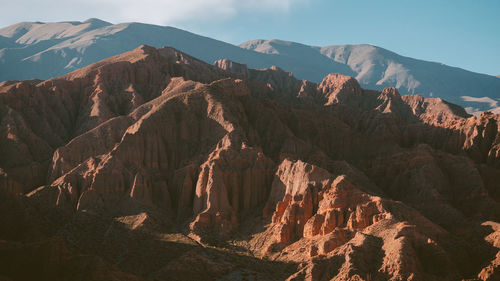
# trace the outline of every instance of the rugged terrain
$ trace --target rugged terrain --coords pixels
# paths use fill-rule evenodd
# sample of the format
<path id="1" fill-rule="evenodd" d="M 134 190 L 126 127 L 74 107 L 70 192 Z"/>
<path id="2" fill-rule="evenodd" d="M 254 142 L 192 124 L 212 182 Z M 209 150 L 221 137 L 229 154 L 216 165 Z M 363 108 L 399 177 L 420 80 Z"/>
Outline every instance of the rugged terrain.
<path id="1" fill-rule="evenodd" d="M 6 80 L 47 79 L 65 74 L 104 59 L 136 48 L 143 43 L 156 47 L 170 46 L 200 59 L 210 64 L 219 59 L 227 58 L 233 61 L 247 63 L 250 68 L 268 68 L 274 65 L 293 73 L 295 77 L 319 83 L 328 73 L 339 73 L 355 77 L 363 88 L 381 90 L 387 87 L 395 86 L 402 94 L 419 94 L 425 97 L 438 97 L 465 107 L 471 113 L 497 108 L 500 97 L 500 80 L 493 76 L 473 72 L 439 63 L 409 58 L 379 47 L 370 45 L 341 45 L 317 47 L 279 40 L 253 40 L 237 46 L 172 27 L 137 23 L 127 23 L 113 24 L 97 19 L 91 19 L 81 22 L 22 22 L 0 29 L 0 81 Z"/>
<path id="2" fill-rule="evenodd" d="M 362 89 L 356 79 L 339 74 L 329 74 L 319 84 L 299 79 L 277 67 L 258 70 L 224 59 L 211 65 L 171 48 L 157 49 L 143 45 L 136 49 L 53 79 L 0 83 L 0 277 L 4 280 L 219 280 L 458 280 L 468 279 L 497 280 L 500 268 L 500 152 L 499 115 L 484 113 L 479 117 L 470 116 L 460 107 L 438 98 L 424 98 L 418 95 L 400 95 L 395 87 L 378 91 Z"/>

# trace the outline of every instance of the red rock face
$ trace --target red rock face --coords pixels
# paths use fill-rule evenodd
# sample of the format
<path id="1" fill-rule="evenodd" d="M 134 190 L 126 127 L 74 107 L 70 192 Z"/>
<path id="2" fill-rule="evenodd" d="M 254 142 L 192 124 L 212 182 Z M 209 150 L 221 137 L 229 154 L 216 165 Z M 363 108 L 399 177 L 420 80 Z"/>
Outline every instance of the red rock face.
<path id="1" fill-rule="evenodd" d="M 468 116 L 463 109 L 440 99 L 427 99 L 420 96 L 402 96 L 392 87 L 379 92 L 361 89 L 355 78 L 330 73 L 320 84 L 296 80 L 293 75 L 277 68 L 254 70 L 227 60 L 217 61 L 213 67 L 171 48 L 156 49 L 143 45 L 135 50 L 103 61 L 61 77 L 45 81 L 5 82 L 0 85 L 0 189 L 4 198 L 18 194 L 15 208 L 5 207 L 6 223 L 19 224 L 11 231 L 0 232 L 9 241 L 18 233 L 29 233 L 29 237 L 14 248 L 20 253 L 31 251 L 56 233 L 72 246 L 59 258 L 71 259 L 78 249 L 93 245 L 93 255 L 116 259 L 113 273 L 124 278 L 147 278 L 196 272 L 197 279 L 204 275 L 192 268 L 205 268 L 212 278 L 235 278 L 236 261 L 218 261 L 213 254 L 194 254 L 198 249 L 173 257 L 152 256 L 133 259 L 123 245 L 143 245 L 142 253 L 169 254 L 158 249 L 176 248 L 177 242 L 165 248 L 154 243 L 170 232 L 182 232 L 202 244 L 234 243 L 259 258 L 272 259 L 284 264 L 299 264 L 297 268 L 278 277 L 271 273 L 257 278 L 300 280 L 455 280 L 463 278 L 495 279 L 498 265 L 495 223 L 499 222 L 500 138 L 497 115 L 485 113 L 479 118 Z M 78 230 L 99 225 L 81 217 L 92 216 L 113 221 L 103 232 L 88 230 L 81 237 Z M 94 242 L 113 233 L 114 228 L 119 238 L 115 243 Z M 27 220 L 27 210 L 38 210 L 37 221 Z M 127 233 L 148 233 L 148 239 L 130 238 Z M 71 263 L 47 264 L 52 272 Z M 99 260 L 94 262 L 101 269 L 112 265 Z M 0 273 L 14 279 L 18 274 L 5 270 Z M 145 264 L 149 258 L 163 264 Z M 264 259 L 250 261 L 267 266 Z M 126 227 L 117 229 L 115 223 Z"/>
<path id="2" fill-rule="evenodd" d="M 354 105 L 359 102 L 362 90 L 358 82 L 352 77 L 346 76 L 339 74 L 328 74 L 318 86 L 318 91 L 323 94 L 326 99 L 326 105 L 337 103 L 347 104 Z"/>
<path id="3" fill-rule="evenodd" d="M 246 65 L 247 64 L 242 64 L 231 61 L 227 59 L 223 59 L 221 60 L 217 60 L 214 64 L 214 66 L 221 69 L 231 73 L 233 74 L 237 74 L 244 78 L 248 78 L 250 75 L 249 71 Z"/>

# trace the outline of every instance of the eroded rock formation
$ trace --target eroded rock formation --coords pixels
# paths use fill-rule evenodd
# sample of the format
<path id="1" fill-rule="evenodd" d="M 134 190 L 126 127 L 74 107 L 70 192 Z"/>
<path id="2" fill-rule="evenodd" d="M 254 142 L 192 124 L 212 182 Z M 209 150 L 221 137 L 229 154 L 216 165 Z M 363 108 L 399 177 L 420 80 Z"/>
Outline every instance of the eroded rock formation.
<path id="1" fill-rule="evenodd" d="M 17 253 L 49 248 L 50 256 L 65 261 L 46 265 L 51 272 L 70 266 L 74 255 L 91 244 L 92 263 L 100 268 L 110 268 L 110 278 L 141 279 L 156 275 L 160 280 L 171 274 L 184 274 L 194 268 L 206 268 L 211 278 L 237 278 L 235 260 L 220 260 L 221 255 L 209 251 L 197 254 L 198 245 L 181 234 L 174 243 L 162 245 L 163 237 L 182 232 L 202 244 L 229 245 L 258 257 L 244 261 L 276 268 L 295 267 L 292 271 L 269 272 L 257 278 L 300 280 L 458 280 L 462 278 L 493 280 L 498 273 L 497 223 L 500 219 L 500 146 L 499 115 L 484 113 L 478 118 L 470 116 L 461 108 L 440 99 L 425 99 L 418 95 L 401 96 L 394 87 L 380 92 L 362 89 L 354 78 L 331 73 L 319 84 L 299 80 L 278 68 L 255 70 L 225 59 L 209 65 L 171 48 L 156 49 L 142 45 L 135 50 L 100 62 L 58 78 L 45 81 L 1 82 L 0 87 L 0 188 L 3 199 L 15 197 L 15 206 L 6 205 L 1 218 L 15 227 L 1 233 L 3 239 L 12 240 L 16 233 L 30 233 L 26 238 L 4 246 Z M 161 251 L 184 243 L 192 251 L 173 257 Z M 131 248 L 134 243 L 159 256 L 168 255 L 165 260 L 143 255 Z M 2 274 L 15 279 L 17 273 L 2 269 Z M 262 258 L 275 260 L 277 264 L 267 264 Z M 247 269 L 244 274 L 257 274 L 255 269 Z M 149 257 L 158 263 L 144 264 Z M 38 214 L 30 220 L 28 211 Z M 110 263 L 93 256 L 112 259 Z M 54 254 L 52 246 L 62 250 Z"/>

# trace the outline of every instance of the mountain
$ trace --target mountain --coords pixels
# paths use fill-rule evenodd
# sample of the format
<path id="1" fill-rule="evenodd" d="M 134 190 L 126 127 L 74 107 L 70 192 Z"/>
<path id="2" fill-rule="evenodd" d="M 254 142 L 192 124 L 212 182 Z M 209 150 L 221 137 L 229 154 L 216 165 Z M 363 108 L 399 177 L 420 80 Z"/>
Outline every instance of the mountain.
<path id="1" fill-rule="evenodd" d="M 133 49 L 141 45 L 146 44 L 157 47 L 170 46 L 195 56 L 210 64 L 219 59 L 228 58 L 234 61 L 246 62 L 253 68 L 263 68 L 278 65 L 291 71 L 297 70 L 305 75 L 309 70 L 300 71 L 301 66 L 288 58 L 280 56 L 271 56 L 248 50 L 223 42 L 171 27 L 167 27 L 138 23 L 126 23 L 113 25 L 109 23 L 95 19 L 91 19 L 83 22 L 37 23 L 21 23 L 0 29 L 0 42 L 5 41 L 0 47 L 0 80 L 46 79 L 64 74 L 98 61 Z M 348 71 L 347 67 L 334 63 L 339 70 Z"/>
<path id="2" fill-rule="evenodd" d="M 481 98 L 486 97 L 496 100 L 500 100 L 500 81 L 493 76 L 471 72 L 456 67 L 452 67 L 439 63 L 424 61 L 402 56 L 382 48 L 370 45 L 345 45 L 318 47 L 304 45 L 297 43 L 278 40 L 254 40 L 239 45 L 243 48 L 263 53 L 284 55 L 292 59 L 303 61 L 333 61 L 348 66 L 352 72 L 345 74 L 354 76 L 364 87 L 372 89 L 380 89 L 390 86 L 394 86 L 401 92 L 407 94 L 421 94 L 427 97 L 440 97 L 468 108 L 472 112 L 491 108 L 487 103 L 468 101 L 467 97 Z M 316 69 L 324 75 L 329 72 L 329 68 L 322 68 L 319 63 Z"/>
<path id="3" fill-rule="evenodd" d="M 277 67 L 257 70 L 226 59 L 209 64 L 172 48 L 156 48 L 144 46 L 53 79 L 1 82 L 0 90 L 0 225 L 0 248 L 0 276 L 13 280 L 201 280 L 495 280 L 499 275 L 500 195 L 498 183 L 500 179 L 500 115 L 485 113 L 478 117 L 468 115 L 463 108 L 438 98 L 425 98 L 419 95 L 401 95 L 393 86 L 379 91 L 363 89 L 354 77 L 330 73 L 318 83 L 301 80 Z"/>
<path id="4" fill-rule="evenodd" d="M 437 63 L 423 61 L 401 56 L 387 50 L 369 45 L 351 45 L 316 47 L 278 40 L 256 40 L 241 44 L 240 47 L 171 27 L 167 27 L 136 23 L 113 24 L 97 19 L 90 19 L 83 22 L 64 22 L 56 23 L 24 22 L 0 29 L 0 81 L 7 80 L 44 79 L 59 76 L 109 57 L 131 50 L 143 44 L 159 47 L 170 46 L 196 57 L 210 64 L 217 60 L 226 58 L 236 62 L 245 63 L 251 68 L 267 68 L 274 65 L 294 74 L 298 78 L 318 82 L 329 73 L 339 73 L 356 77 L 363 87 L 380 90 L 393 85 L 403 94 L 420 94 L 426 97 L 440 97 L 463 106 L 471 113 L 478 113 L 491 108 L 489 103 L 471 101 L 470 98 L 489 98 L 495 100 L 500 99 L 500 81 L 492 76 L 475 73 Z"/>

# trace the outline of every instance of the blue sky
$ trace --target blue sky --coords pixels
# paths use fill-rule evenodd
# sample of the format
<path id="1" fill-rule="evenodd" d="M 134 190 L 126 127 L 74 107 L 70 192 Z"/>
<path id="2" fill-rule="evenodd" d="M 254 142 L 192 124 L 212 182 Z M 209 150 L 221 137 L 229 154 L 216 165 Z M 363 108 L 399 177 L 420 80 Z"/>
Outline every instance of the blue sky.
<path id="1" fill-rule="evenodd" d="M 0 25 L 5 26 L 22 21 L 55 21 L 84 20 L 91 17 L 96 17 L 115 23 L 133 21 L 175 26 L 203 35 L 236 44 L 253 39 L 277 39 L 288 40 L 316 46 L 366 43 L 380 46 L 400 54 L 416 58 L 440 62 L 478 72 L 494 75 L 500 75 L 500 1 L 496 0 L 302 0 L 164 0 L 45 0 L 18 0 L 1 4 L 5 11 L 0 21 Z"/>

